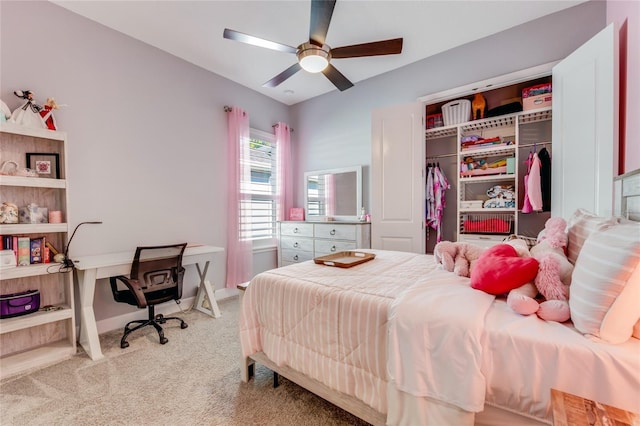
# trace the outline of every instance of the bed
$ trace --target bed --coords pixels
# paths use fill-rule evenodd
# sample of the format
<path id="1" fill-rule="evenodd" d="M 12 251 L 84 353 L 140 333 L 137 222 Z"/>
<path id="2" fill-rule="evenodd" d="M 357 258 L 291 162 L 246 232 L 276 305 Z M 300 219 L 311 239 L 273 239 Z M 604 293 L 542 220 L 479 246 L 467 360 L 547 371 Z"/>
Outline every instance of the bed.
<path id="1" fill-rule="evenodd" d="M 440 269 L 432 256 L 401 252 L 368 250 L 376 255 L 374 260 L 346 269 L 305 262 L 257 274 L 246 289 L 241 308 L 240 331 L 244 382 L 250 378 L 250 366 L 256 361 L 372 424 L 550 424 L 552 420 L 550 389 L 555 388 L 634 412 L 640 412 L 640 339 L 632 337 L 614 345 L 598 337 L 585 336 L 573 323 L 544 322 L 535 316 L 520 316 L 511 311 L 504 299 L 470 288 L 468 279 Z M 633 210 L 640 196 L 639 173 L 633 173 L 616 180 L 620 216 L 638 220 Z M 629 280 L 640 286 L 640 265 L 637 259 Z M 628 231 L 638 224 L 618 225 L 620 218 L 598 218 Z M 587 237 L 581 243 L 593 250 Z"/>

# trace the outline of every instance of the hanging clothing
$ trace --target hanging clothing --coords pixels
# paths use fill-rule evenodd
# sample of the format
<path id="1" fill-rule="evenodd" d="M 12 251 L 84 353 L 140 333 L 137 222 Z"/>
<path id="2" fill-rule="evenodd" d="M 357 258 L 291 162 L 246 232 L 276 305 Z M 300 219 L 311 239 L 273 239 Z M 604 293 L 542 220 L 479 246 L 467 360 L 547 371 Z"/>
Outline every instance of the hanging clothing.
<path id="1" fill-rule="evenodd" d="M 427 198 L 427 225 L 436 230 L 436 242 L 441 242 L 441 231 L 443 215 L 446 202 L 445 192 L 450 186 L 446 177 L 438 165 L 429 165 L 427 172 L 427 186 L 426 190 Z"/>
<path id="2" fill-rule="evenodd" d="M 531 151 L 525 163 L 527 164 L 527 172 L 524 177 L 523 181 L 524 185 L 524 198 L 522 210 L 522 213 L 532 213 L 533 209 L 530 202 L 528 194 L 528 185 L 529 175 L 531 172 L 531 167 L 533 158 L 533 154 Z"/>
<path id="3" fill-rule="evenodd" d="M 528 176 L 527 189 L 527 193 L 531 206 L 534 211 L 541 211 L 542 209 L 541 175 L 540 174 L 541 165 L 540 160 L 537 153 L 535 151 L 532 158 L 531 169 Z"/>
<path id="4" fill-rule="evenodd" d="M 538 155 L 541 165 L 540 173 L 541 179 L 542 209 L 544 211 L 551 211 L 551 157 L 547 149 L 544 147 L 539 151 Z"/>

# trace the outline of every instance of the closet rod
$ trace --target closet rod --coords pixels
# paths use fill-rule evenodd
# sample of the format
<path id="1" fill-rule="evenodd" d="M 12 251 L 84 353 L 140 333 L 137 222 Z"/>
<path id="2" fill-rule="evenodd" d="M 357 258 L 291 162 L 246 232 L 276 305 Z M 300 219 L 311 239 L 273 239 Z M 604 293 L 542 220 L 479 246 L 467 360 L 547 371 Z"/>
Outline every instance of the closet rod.
<path id="1" fill-rule="evenodd" d="M 544 146 L 552 144 L 552 142 L 538 142 L 540 143 L 535 143 L 525 144 L 519 145 L 520 148 L 524 147 L 528 147 L 542 145 Z"/>
<path id="2" fill-rule="evenodd" d="M 444 154 L 433 156 L 426 156 L 427 160 L 432 159 L 442 158 L 449 157 L 454 157 L 458 155 L 457 153 L 453 153 L 451 154 Z"/>

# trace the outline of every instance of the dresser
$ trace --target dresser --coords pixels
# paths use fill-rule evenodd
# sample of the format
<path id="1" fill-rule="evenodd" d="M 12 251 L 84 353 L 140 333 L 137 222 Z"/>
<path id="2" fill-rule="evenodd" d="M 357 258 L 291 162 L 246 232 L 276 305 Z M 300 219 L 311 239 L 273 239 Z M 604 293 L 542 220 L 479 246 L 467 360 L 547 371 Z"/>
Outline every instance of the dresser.
<path id="1" fill-rule="evenodd" d="M 370 248 L 370 223 L 364 222 L 317 222 L 283 221 L 278 223 L 278 267 L 296 263 L 311 260 L 315 257 L 326 255 L 342 251 L 366 248 Z"/>

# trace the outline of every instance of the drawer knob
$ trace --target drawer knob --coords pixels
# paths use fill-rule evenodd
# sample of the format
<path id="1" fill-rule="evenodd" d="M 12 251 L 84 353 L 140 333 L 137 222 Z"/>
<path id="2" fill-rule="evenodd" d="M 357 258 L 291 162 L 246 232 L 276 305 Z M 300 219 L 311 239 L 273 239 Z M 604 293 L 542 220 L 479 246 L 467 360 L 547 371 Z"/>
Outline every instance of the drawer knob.
<path id="1" fill-rule="evenodd" d="M 296 261 L 298 260 L 298 255 L 296 255 L 292 258 Z"/>
<path id="2" fill-rule="evenodd" d="M 336 230 L 334 229 L 333 228 L 330 232 L 330 236 L 331 234 L 332 236 L 336 234 Z"/>
<path id="3" fill-rule="evenodd" d="M 299 246 L 298 242 L 295 242 L 293 245 L 294 248 L 298 248 Z"/>
<path id="4" fill-rule="evenodd" d="M 299 231 L 298 228 L 294 228 L 293 232 L 296 233 L 300 232 Z"/>
<path id="5" fill-rule="evenodd" d="M 332 246 L 331 251 L 334 252 L 336 251 L 336 246 L 334 246 L 336 245 Z"/>

